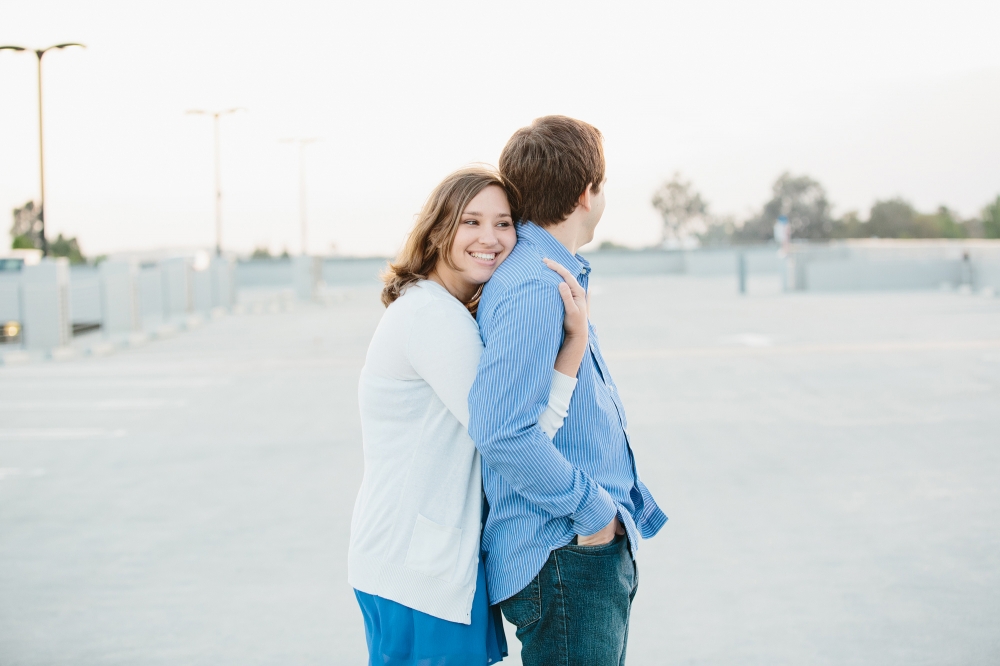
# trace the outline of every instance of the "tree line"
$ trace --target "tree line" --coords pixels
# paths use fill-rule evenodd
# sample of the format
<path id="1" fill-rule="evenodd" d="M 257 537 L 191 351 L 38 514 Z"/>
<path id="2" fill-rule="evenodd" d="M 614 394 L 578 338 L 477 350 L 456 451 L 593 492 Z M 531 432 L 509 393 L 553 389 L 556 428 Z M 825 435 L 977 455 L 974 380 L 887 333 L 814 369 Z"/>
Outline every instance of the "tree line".
<path id="1" fill-rule="evenodd" d="M 832 206 L 823 185 L 806 175 L 796 175 L 786 172 L 773 183 L 771 199 L 754 215 L 741 221 L 731 216 L 718 216 L 711 213 L 708 201 L 678 172 L 655 191 L 651 202 L 663 220 L 663 244 L 695 237 L 704 245 L 753 244 L 774 241 L 774 225 L 780 217 L 786 217 L 791 238 L 815 241 L 856 238 L 895 238 L 899 239 L 938 238 L 1000 238 L 1000 195 L 983 207 L 978 217 L 963 219 L 954 211 L 943 205 L 933 212 L 921 212 L 905 199 L 898 198 L 876 201 L 864 219 L 854 210 L 838 217 L 833 214 Z"/>
<path id="2" fill-rule="evenodd" d="M 11 249 L 42 249 L 42 225 L 39 206 L 34 201 L 28 201 L 23 207 L 13 209 L 13 225 L 10 232 L 12 240 Z M 76 237 L 64 237 L 60 232 L 56 239 L 49 239 L 48 246 L 49 255 L 55 257 L 65 257 L 74 265 L 87 263 L 88 259 L 83 255 Z M 98 257 L 96 261 L 104 257 Z"/>

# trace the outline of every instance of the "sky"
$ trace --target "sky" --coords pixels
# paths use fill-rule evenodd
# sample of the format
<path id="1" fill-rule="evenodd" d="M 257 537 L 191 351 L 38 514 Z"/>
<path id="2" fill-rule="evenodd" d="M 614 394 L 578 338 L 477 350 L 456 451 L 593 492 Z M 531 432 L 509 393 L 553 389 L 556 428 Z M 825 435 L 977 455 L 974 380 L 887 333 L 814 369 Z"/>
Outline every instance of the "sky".
<path id="1" fill-rule="evenodd" d="M 161 2 L 0 0 L 0 43 L 38 48 L 71 40 L 88 48 L 50 52 L 43 60 L 48 234 L 77 236 L 86 255 L 170 247 L 210 247 L 215 243 L 212 121 L 185 110 L 246 108 L 221 120 L 223 248 L 244 254 L 256 247 L 300 252 L 297 149 L 280 139 L 299 136 L 320 138 L 305 151 L 309 252 L 357 255 L 394 254 L 429 192 L 449 172 L 471 162 L 495 163 L 508 136 L 540 115 L 559 113 L 587 120 L 603 131 L 608 165 L 607 208 L 595 238 L 640 247 L 659 240 L 660 222 L 649 201 L 657 185 L 677 171 L 692 181 L 716 213 L 745 217 L 769 198 L 771 184 L 784 171 L 809 175 L 824 184 L 837 213 L 868 210 L 875 200 L 902 196 L 924 210 L 944 204 L 969 217 L 1000 193 L 1000 53 L 996 39 L 1000 2 L 960 0 L 761 2 L 352 2 Z M 0 223 L 7 232 L 11 209 L 38 195 L 37 91 L 35 56 L 0 50 Z"/>

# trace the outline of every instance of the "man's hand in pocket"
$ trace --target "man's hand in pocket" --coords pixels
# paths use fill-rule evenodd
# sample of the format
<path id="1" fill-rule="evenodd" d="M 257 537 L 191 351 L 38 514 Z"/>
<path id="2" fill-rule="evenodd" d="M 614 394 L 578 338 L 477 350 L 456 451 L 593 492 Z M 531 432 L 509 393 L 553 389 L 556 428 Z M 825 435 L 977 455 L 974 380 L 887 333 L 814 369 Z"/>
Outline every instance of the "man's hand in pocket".
<path id="1" fill-rule="evenodd" d="M 584 536 L 579 534 L 577 540 L 577 545 L 584 546 L 595 546 L 604 545 L 611 542 L 617 535 L 625 533 L 624 529 L 616 515 L 610 523 L 599 531 L 593 534 Z"/>

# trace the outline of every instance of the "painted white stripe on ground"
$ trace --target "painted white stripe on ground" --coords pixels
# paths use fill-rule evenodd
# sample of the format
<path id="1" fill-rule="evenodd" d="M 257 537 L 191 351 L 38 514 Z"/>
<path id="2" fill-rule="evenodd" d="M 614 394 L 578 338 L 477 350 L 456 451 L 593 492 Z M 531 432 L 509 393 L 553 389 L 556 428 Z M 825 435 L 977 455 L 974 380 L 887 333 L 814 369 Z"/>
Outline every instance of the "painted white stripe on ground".
<path id="1" fill-rule="evenodd" d="M 71 411 L 120 411 L 149 410 L 186 407 L 189 403 L 185 400 L 141 399 L 122 399 L 120 400 L 85 401 L 5 401 L 0 404 L 0 412 L 35 412 L 56 411 L 60 412 Z"/>
<path id="2" fill-rule="evenodd" d="M 878 343 L 855 343 L 812 345 L 771 346 L 749 347 L 681 347 L 670 349 L 627 350 L 607 352 L 607 358 L 617 361 L 694 357 L 729 356 L 758 356 L 857 353 L 886 353 L 936 351 L 958 351 L 1000 349 L 1000 340 L 973 340 L 969 341 L 905 341 Z"/>
<path id="3" fill-rule="evenodd" d="M 16 428 L 0 430 L 0 441 L 27 440 L 68 440 L 118 438 L 125 436 L 127 432 L 123 429 L 79 428 Z"/>
<path id="4" fill-rule="evenodd" d="M 29 470 L 15 467 L 0 467 L 0 482 L 7 478 L 22 476 L 35 477 L 41 476 L 45 474 L 45 470 L 41 468 L 37 468 Z"/>

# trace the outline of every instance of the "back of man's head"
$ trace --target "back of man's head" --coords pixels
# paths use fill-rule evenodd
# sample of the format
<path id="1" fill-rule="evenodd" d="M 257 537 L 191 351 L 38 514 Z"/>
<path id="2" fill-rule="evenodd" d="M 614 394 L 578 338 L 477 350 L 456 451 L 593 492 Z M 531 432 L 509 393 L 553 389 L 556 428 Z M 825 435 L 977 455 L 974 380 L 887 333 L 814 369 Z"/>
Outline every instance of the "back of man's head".
<path id="1" fill-rule="evenodd" d="M 589 184 L 597 194 L 604 180 L 605 166 L 602 135 L 599 130 L 588 123 L 561 115 L 552 115 L 536 119 L 528 126 L 520 129 L 509 139 L 500 156 L 499 167 L 502 176 L 511 184 L 519 199 L 515 205 L 521 221 L 530 221 L 544 227 L 564 221 L 573 211 Z"/>

